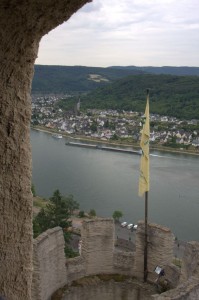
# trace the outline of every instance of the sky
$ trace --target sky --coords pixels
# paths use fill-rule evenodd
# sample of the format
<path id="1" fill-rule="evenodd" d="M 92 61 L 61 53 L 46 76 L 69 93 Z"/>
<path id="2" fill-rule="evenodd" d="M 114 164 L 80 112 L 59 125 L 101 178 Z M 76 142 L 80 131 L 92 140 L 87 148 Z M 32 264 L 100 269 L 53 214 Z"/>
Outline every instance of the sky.
<path id="1" fill-rule="evenodd" d="M 195 66 L 199 67 L 199 0 L 93 0 L 93 2 L 87 4 L 73 15 L 70 19 L 43 37 L 41 41 L 37 60 L 35 64 L 52 65 L 60 65 L 71 66 L 76 65 L 101 67 L 118 66 Z"/>

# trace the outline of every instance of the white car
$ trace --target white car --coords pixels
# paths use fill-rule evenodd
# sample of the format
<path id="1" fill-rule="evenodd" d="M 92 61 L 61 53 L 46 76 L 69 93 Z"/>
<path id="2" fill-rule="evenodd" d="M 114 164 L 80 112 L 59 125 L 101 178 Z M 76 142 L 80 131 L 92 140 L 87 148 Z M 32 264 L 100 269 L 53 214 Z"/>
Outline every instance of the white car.
<path id="1" fill-rule="evenodd" d="M 126 227 L 127 226 L 127 222 L 122 222 L 121 225 L 121 227 Z"/>
<path id="2" fill-rule="evenodd" d="M 138 226 L 137 224 L 134 224 L 133 229 L 136 230 L 137 230 Z"/>
<path id="3" fill-rule="evenodd" d="M 130 224 L 132 223 L 128 224 L 127 228 L 130 229 L 134 227 L 134 224 Z"/>

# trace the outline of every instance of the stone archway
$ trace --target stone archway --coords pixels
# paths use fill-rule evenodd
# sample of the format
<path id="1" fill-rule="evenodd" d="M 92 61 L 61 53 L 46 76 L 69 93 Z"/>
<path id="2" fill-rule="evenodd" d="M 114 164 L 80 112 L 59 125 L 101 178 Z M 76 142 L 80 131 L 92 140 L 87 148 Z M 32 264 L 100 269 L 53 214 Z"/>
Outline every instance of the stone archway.
<path id="1" fill-rule="evenodd" d="M 40 39 L 51 30 L 68 19 L 75 12 L 86 3 L 92 1 L 86 0 L 1 0 L 0 7 L 0 124 L 0 271 L 0 295 L 10 300 L 31 300 L 32 253 L 32 210 L 31 177 L 30 126 L 31 108 L 30 93 L 34 67 L 34 63 L 37 56 Z"/>

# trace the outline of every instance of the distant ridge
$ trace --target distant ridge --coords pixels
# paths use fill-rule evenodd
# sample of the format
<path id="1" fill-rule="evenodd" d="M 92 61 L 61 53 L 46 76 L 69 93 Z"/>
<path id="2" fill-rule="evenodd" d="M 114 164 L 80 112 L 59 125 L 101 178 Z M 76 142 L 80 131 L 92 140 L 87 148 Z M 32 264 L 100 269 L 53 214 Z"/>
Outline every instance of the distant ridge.
<path id="1" fill-rule="evenodd" d="M 87 92 L 106 85 L 116 80 L 127 76 L 132 75 L 144 74 L 144 72 L 140 70 L 123 70 L 111 68 L 90 67 L 80 66 L 61 66 L 39 65 L 35 65 L 35 71 L 33 80 L 32 85 L 32 93 L 42 93 L 46 94 L 53 93 L 59 94 L 62 93 L 66 93 Z"/>
<path id="2" fill-rule="evenodd" d="M 115 69 L 126 70 L 134 70 L 141 71 L 145 73 L 158 74 L 164 74 L 182 76 L 199 76 L 199 67 L 194 67 L 182 66 L 176 67 L 178 66 L 164 66 L 160 67 L 146 66 L 141 67 L 135 66 L 113 66 L 109 68 Z"/>
<path id="3" fill-rule="evenodd" d="M 168 66 L 158 67 L 148 66 L 144 67 L 130 66 L 114 66 L 105 68 L 97 67 L 75 66 L 62 66 L 40 65 L 35 65 L 35 71 L 33 80 L 32 85 L 32 93 L 57 93 L 67 93 L 86 92 L 94 90 L 97 88 L 102 87 L 114 82 L 116 80 L 126 77 L 130 75 L 139 75 L 148 73 L 153 74 L 167 74 L 179 76 L 199 76 L 199 67 L 188 67 L 184 66 L 180 67 L 172 67 Z"/>

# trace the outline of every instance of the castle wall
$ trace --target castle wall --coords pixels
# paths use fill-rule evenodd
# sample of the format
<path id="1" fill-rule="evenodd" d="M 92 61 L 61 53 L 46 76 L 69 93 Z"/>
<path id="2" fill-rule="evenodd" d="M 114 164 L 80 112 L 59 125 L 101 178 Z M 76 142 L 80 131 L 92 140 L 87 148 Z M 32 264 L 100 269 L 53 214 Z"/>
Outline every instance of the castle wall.
<path id="1" fill-rule="evenodd" d="M 62 287 L 66 284 L 67 280 L 67 274 L 65 265 L 65 261 L 64 248 L 65 244 L 62 229 L 59 227 L 48 230 L 35 239 L 34 244 L 34 269 L 32 287 L 32 300 L 46 300 L 58 289 Z"/>
<path id="2" fill-rule="evenodd" d="M 193 241 L 186 244 L 186 245 L 182 262 L 182 271 L 180 280 L 181 282 L 185 281 L 192 276 L 197 277 L 199 280 L 199 242 L 197 242 Z"/>
<path id="3" fill-rule="evenodd" d="M 172 264 L 173 256 L 173 244 L 174 238 L 170 230 L 164 227 L 154 224 L 149 224 L 148 278 L 152 283 L 151 287 L 155 287 L 154 283 L 157 278 L 154 268 L 158 265 L 164 268 L 169 284 L 173 289 L 161 294 L 154 294 L 158 291 L 148 289 L 147 285 L 143 285 L 143 252 L 144 224 L 139 221 L 136 240 L 136 252 L 122 251 L 114 247 L 114 225 L 112 219 L 105 219 L 99 218 L 84 221 L 82 229 L 82 255 L 78 257 L 70 259 L 65 259 L 64 248 L 64 240 L 62 231 L 59 227 L 49 230 L 38 237 L 34 242 L 34 266 L 32 292 L 32 300 L 49 300 L 52 294 L 57 290 L 68 284 L 69 288 L 66 290 L 62 300 L 97 299 L 111 300 L 132 299 L 177 300 L 186 300 L 199 299 L 199 279 L 198 275 L 199 247 L 199 242 L 192 242 L 188 243 L 182 265 L 181 283 L 179 284 L 180 269 Z M 90 277 L 88 276 L 98 274 L 120 274 L 130 276 L 139 280 L 135 282 L 129 279 L 127 282 L 102 281 L 96 276 Z M 77 286 L 73 287 L 69 285 L 73 282 L 71 281 L 78 281 Z M 81 285 L 82 279 L 85 284 Z"/>
<path id="4" fill-rule="evenodd" d="M 173 259 L 174 236 L 171 231 L 167 228 L 156 224 L 148 224 L 148 276 L 147 280 L 154 282 L 157 276 L 154 270 L 157 265 L 163 268 L 171 264 Z M 139 222 L 136 237 L 136 242 L 135 265 L 135 274 L 138 279 L 143 280 L 144 275 L 144 236 L 145 238 L 144 231 L 144 222 Z"/>
<path id="5" fill-rule="evenodd" d="M 73 258 L 71 258 L 66 260 L 66 267 L 67 279 L 67 283 L 71 283 L 73 281 L 83 277 L 87 275 L 86 272 L 85 260 L 80 256 L 77 257 Z"/>
<path id="6" fill-rule="evenodd" d="M 154 300 L 161 300 L 166 299 L 170 300 L 174 299 L 179 300 L 194 300 L 199 299 L 199 242 L 197 242 L 193 241 L 186 244 L 184 255 L 182 260 L 182 264 L 180 280 L 180 284 L 174 289 L 164 293 L 160 296 L 154 296 Z"/>
<path id="7" fill-rule="evenodd" d="M 113 260 L 113 273 L 120 274 L 122 274 L 132 276 L 134 275 L 134 271 L 135 255 L 133 252 L 119 251 L 114 251 Z"/>
<path id="8" fill-rule="evenodd" d="M 32 231 L 32 216 L 31 171 L 30 127 L 31 111 L 31 84 L 34 71 L 34 63 L 37 56 L 40 41 L 43 36 L 60 24 L 69 19 L 71 15 L 90 0 L 28 0 L 24 1 L 12 0 L 2 0 L 0 6 L 0 110 L 0 164 L 1 168 L 0 181 L 0 264 L 1 268 L 0 277 L 0 295 L 12 300 L 31 300 L 32 264 L 32 250 L 33 246 Z"/>
<path id="9" fill-rule="evenodd" d="M 105 300 L 122 300 L 120 299 L 129 300 L 136 300 L 140 299 L 145 300 L 152 300 L 151 291 L 149 291 L 141 285 L 136 285 L 130 282 L 129 283 L 125 282 L 125 283 L 111 281 L 107 282 L 96 282 L 92 284 L 92 285 L 88 283 L 83 286 L 71 287 L 63 294 L 62 300 L 86 300 L 91 299 L 100 300 L 104 299 Z"/>
<path id="10" fill-rule="evenodd" d="M 86 269 L 86 274 L 88 275 L 104 273 L 113 273 L 113 259 L 114 237 L 114 226 L 113 219 L 107 219 L 99 218 L 92 220 L 84 221 L 82 227 L 81 231 L 82 241 L 82 257 L 85 261 Z"/>
<path id="11" fill-rule="evenodd" d="M 42 271 L 40 268 L 39 258 L 38 253 L 37 241 L 36 238 L 33 242 L 33 274 L 32 278 L 31 293 L 31 299 L 34 300 L 41 300 L 41 289 L 42 291 L 41 283 L 40 274 Z"/>
<path id="12" fill-rule="evenodd" d="M 198 278 L 192 277 L 186 281 L 177 286 L 177 288 L 170 290 L 167 292 L 163 293 L 160 295 L 154 295 L 153 298 L 155 300 L 198 300 L 199 298 L 199 282 Z"/>

